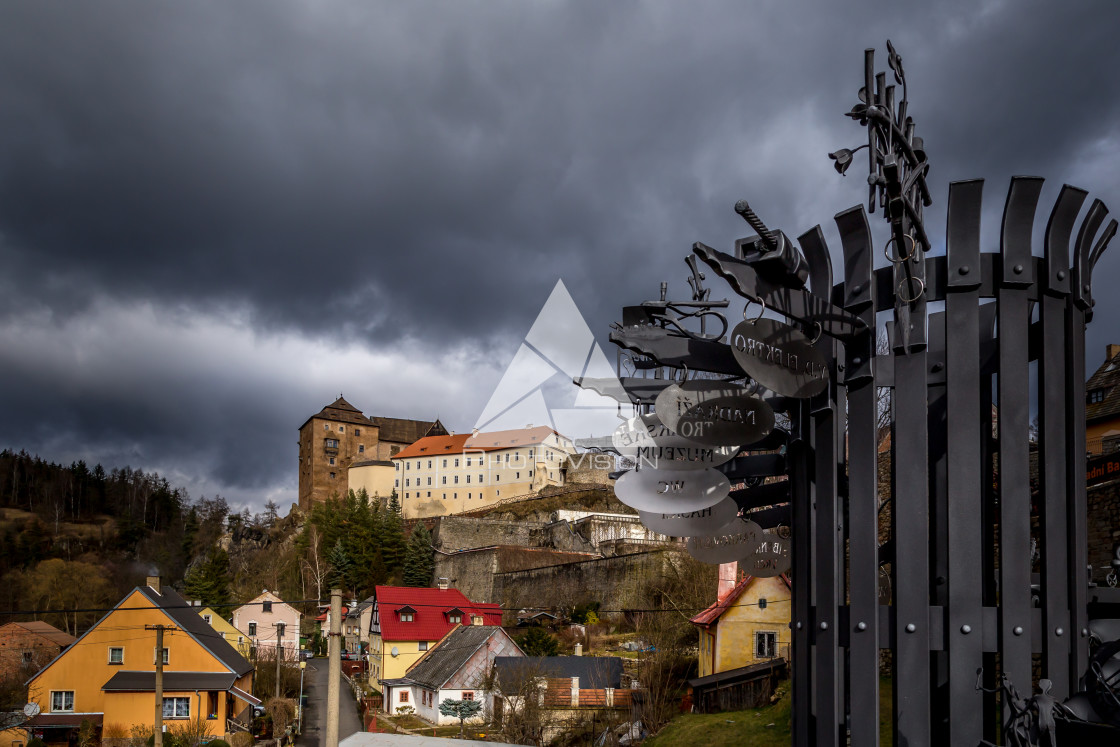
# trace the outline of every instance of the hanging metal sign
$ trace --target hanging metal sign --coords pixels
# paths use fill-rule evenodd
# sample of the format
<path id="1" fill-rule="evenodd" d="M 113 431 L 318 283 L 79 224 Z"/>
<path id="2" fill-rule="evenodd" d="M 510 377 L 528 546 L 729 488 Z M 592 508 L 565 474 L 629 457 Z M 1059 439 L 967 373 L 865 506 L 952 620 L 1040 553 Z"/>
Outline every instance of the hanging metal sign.
<path id="1" fill-rule="evenodd" d="M 772 577 L 789 571 L 791 566 L 790 547 L 790 540 L 774 534 L 764 534 L 760 533 L 756 539 L 753 547 L 749 548 L 747 554 L 739 560 L 739 569 L 748 575 L 758 577 Z"/>
<path id="2" fill-rule="evenodd" d="M 745 446 L 764 439 L 773 429 L 775 420 L 773 410 L 761 399 L 745 395 L 717 397 L 703 401 L 687 411 L 677 420 L 677 433 L 691 441 L 710 446 Z"/>
<path id="3" fill-rule="evenodd" d="M 678 469 L 699 470 L 724 464 L 734 458 L 739 450 L 738 446 L 718 447 L 699 445 L 693 441 L 682 437 L 667 428 L 652 414 L 629 418 L 619 426 L 611 436 L 612 443 L 620 455 L 632 458 L 642 467 L 651 467 L 657 469 Z"/>
<path id="4" fill-rule="evenodd" d="M 756 523 L 735 518 L 732 523 L 724 526 L 715 535 L 690 537 L 686 541 L 686 549 L 696 559 L 706 563 L 720 564 L 736 561 L 743 557 L 744 553 L 757 546 L 764 532 Z"/>
<path id="5" fill-rule="evenodd" d="M 670 384 L 656 396 L 654 411 L 661 423 L 671 430 L 679 433 L 677 422 L 681 416 L 695 406 L 710 399 L 748 394 L 741 386 L 721 381 L 699 379 Z"/>
<path id="6" fill-rule="evenodd" d="M 754 320 L 741 322 L 732 331 L 730 345 L 738 363 L 750 377 L 772 391 L 792 397 L 805 398 L 821 393 L 827 386 L 829 374 L 827 358 L 800 331 L 791 326 L 769 318 L 759 318 Z"/>
<path id="7" fill-rule="evenodd" d="M 644 468 L 630 471 L 619 477 L 615 484 L 615 495 L 623 503 L 636 509 L 653 513 L 675 513 L 695 511 L 713 506 L 729 496 L 730 484 L 726 477 L 714 470 L 676 470 Z"/>
<path id="8" fill-rule="evenodd" d="M 735 500 L 729 496 L 713 506 L 689 512 L 679 513 L 654 513 L 643 511 L 637 512 L 643 524 L 652 531 L 675 537 L 686 537 L 714 533 L 737 518 L 739 508 Z"/>

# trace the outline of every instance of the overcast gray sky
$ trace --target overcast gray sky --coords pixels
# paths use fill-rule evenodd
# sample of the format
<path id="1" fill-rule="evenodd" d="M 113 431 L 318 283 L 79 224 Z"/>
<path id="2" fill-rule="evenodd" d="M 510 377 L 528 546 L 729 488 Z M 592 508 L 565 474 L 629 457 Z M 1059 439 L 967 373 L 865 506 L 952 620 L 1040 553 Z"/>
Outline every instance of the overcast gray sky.
<path id="1" fill-rule="evenodd" d="M 929 232 L 940 243 L 949 180 L 987 178 L 986 236 L 994 242 L 1008 178 L 1015 173 L 1045 176 L 1044 214 L 1064 181 L 1083 187 L 1120 211 L 1120 7 L 1116 3 L 979 1 L 930 3 L 668 2 L 142 2 L 55 3 L 0 2 L 0 444 L 66 463 L 74 459 L 157 470 L 196 496 L 220 493 L 236 505 L 295 500 L 297 426 L 340 393 L 368 414 L 441 420 L 457 431 L 471 427 L 557 280 L 562 279 L 595 332 L 603 336 L 622 304 L 655 297 L 660 280 L 685 296 L 683 259 L 696 239 L 721 249 L 748 231 L 731 206 L 746 197 L 769 224 L 796 236 L 818 222 L 834 238 L 831 216 L 866 197 L 860 162 L 846 179 L 834 173 L 827 152 L 862 141 L 859 125 L 844 117 L 862 80 L 862 49 L 876 46 L 883 70 L 887 37 L 904 57 L 913 115 L 932 162 Z M 1097 268 L 1097 318 L 1089 332 L 1089 367 L 1099 364 L 1106 341 L 1120 342 L 1120 294 L 1107 292 L 1120 278 L 1115 249 Z M 714 297 L 730 293 L 716 280 Z"/>

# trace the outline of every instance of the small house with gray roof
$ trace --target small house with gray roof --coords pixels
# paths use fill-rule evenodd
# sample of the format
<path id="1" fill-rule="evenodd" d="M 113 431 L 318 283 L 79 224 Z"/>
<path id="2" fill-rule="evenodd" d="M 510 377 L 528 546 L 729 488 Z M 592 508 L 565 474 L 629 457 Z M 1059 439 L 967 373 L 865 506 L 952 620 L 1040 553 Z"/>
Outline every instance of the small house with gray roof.
<path id="1" fill-rule="evenodd" d="M 484 706 L 475 720 L 484 721 L 493 710 L 490 694 L 484 688 L 484 683 L 489 676 L 496 658 L 524 657 L 523 653 L 510 636 L 499 626 L 458 625 L 449 632 L 410 667 L 400 679 L 382 680 L 385 708 L 392 714 L 402 707 L 412 707 L 420 718 L 437 725 L 459 723 L 456 718 L 445 716 L 439 712 L 439 704 L 445 700 L 482 700 Z"/>

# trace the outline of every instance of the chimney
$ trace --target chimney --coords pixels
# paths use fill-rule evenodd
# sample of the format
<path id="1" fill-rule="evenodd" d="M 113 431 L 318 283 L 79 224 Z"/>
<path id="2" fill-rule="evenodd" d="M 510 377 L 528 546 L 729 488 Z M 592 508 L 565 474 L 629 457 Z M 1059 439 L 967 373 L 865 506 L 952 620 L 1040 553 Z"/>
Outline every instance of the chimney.
<path id="1" fill-rule="evenodd" d="M 153 589 L 157 594 L 161 593 L 161 580 L 159 576 L 146 576 L 146 585 Z"/>
<path id="2" fill-rule="evenodd" d="M 583 648 L 582 643 L 575 643 L 573 655 L 576 656 L 582 656 L 582 650 Z"/>
<path id="3" fill-rule="evenodd" d="M 449 579 L 444 577 L 437 579 L 437 588 L 443 590 L 447 590 L 449 587 Z"/>
<path id="4" fill-rule="evenodd" d="M 1120 344 L 1106 344 L 1106 359 L 1110 361 L 1118 355 L 1120 355 Z"/>
<path id="5" fill-rule="evenodd" d="M 719 578 L 717 592 L 717 602 L 721 602 L 730 592 L 736 584 L 737 566 L 737 562 L 720 564 L 719 569 Z"/>

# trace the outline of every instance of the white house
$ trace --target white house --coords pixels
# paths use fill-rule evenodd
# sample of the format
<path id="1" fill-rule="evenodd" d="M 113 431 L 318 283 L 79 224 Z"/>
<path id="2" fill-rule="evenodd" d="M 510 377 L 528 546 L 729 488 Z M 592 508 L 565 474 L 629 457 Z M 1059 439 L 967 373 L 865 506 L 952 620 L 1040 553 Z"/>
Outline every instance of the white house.
<path id="1" fill-rule="evenodd" d="M 429 650 L 398 679 L 382 680 L 385 709 L 392 714 L 402 707 L 412 707 L 420 718 L 437 725 L 458 724 L 458 719 L 439 713 L 439 704 L 445 700 L 481 700 L 484 706 L 473 721 L 482 722 L 493 709 L 490 695 L 481 689 L 483 681 L 491 671 L 496 657 L 521 657 L 525 655 L 508 634 L 499 626 L 461 625 L 454 628 Z"/>

